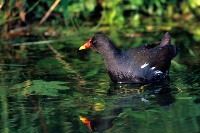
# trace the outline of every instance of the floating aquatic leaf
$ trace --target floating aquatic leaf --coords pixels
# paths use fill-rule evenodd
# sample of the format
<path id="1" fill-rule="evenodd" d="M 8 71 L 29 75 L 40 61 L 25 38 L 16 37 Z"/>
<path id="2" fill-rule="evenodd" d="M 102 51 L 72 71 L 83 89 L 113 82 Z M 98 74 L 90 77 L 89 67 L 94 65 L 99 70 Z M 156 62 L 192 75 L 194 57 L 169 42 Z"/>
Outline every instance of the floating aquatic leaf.
<path id="1" fill-rule="evenodd" d="M 161 113 L 161 111 L 159 110 L 158 110 L 153 109 L 149 110 L 149 112 Z"/>
<path id="2" fill-rule="evenodd" d="M 43 59 L 37 62 L 37 66 L 38 65 L 41 67 L 59 67 L 63 66 L 64 68 L 64 65 L 54 58 L 46 58 L 44 59 Z"/>
<path id="3" fill-rule="evenodd" d="M 89 76 L 92 76 L 98 73 L 99 68 L 98 67 L 90 71 L 85 75 Z"/>
<path id="4" fill-rule="evenodd" d="M 56 81 L 52 81 L 48 82 L 41 80 L 34 80 L 32 81 L 28 80 L 29 82 L 26 81 L 22 83 L 17 84 L 11 87 L 10 89 L 21 89 L 22 94 L 25 95 L 30 95 L 35 94 L 39 95 L 56 96 L 58 95 L 58 90 L 66 90 L 70 89 L 69 87 L 65 85 L 66 83 L 67 82 Z"/>
<path id="5" fill-rule="evenodd" d="M 189 48 L 189 51 L 190 55 L 195 56 L 195 54 L 192 49 Z"/>
<path id="6" fill-rule="evenodd" d="M 147 118 L 146 117 L 146 116 L 145 112 L 133 112 L 131 115 L 136 118 L 143 119 Z"/>
<path id="7" fill-rule="evenodd" d="M 130 113 L 131 111 L 132 113 L 132 109 L 130 108 L 125 108 L 127 109 L 123 109 L 125 110 L 117 116 L 120 117 L 121 117 L 125 115 Z"/>
<path id="8" fill-rule="evenodd" d="M 125 121 L 115 121 L 114 125 L 115 124 L 116 127 L 117 125 L 120 126 L 125 124 Z"/>
<path id="9" fill-rule="evenodd" d="M 49 72 L 49 74 L 65 74 L 70 73 L 72 72 L 67 69 L 61 68 L 57 68 L 59 69 L 54 69 Z"/>

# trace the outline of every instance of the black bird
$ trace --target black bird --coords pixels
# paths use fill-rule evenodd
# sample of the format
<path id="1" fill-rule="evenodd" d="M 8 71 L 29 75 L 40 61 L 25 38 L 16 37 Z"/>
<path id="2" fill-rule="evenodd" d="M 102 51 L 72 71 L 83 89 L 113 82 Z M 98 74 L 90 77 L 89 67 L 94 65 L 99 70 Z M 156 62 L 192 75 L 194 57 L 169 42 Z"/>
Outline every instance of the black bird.
<path id="1" fill-rule="evenodd" d="M 92 37 L 89 41 L 79 48 L 79 50 L 90 48 L 94 49 L 100 53 L 103 57 L 104 58 L 106 67 L 111 80 L 114 82 L 121 83 L 149 83 L 156 82 L 160 81 L 164 79 L 168 73 L 169 68 L 171 64 L 171 60 L 178 54 L 179 48 L 171 44 L 171 40 L 170 35 L 167 31 L 162 40 L 162 41 L 151 44 L 146 44 L 140 47 L 134 48 L 127 50 L 123 51 L 119 51 L 113 44 L 111 40 L 109 38 L 102 34 L 97 34 Z"/>

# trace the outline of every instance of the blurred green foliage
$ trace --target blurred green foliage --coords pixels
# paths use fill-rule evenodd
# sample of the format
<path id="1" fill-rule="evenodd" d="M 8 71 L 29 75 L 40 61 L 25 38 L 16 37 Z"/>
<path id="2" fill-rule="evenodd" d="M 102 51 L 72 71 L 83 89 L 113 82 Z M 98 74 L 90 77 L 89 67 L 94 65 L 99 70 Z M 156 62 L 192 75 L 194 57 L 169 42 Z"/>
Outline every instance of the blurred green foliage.
<path id="1" fill-rule="evenodd" d="M 50 22 L 54 23 L 58 23 L 67 22 L 74 18 L 78 18 L 81 22 L 86 21 L 97 21 L 94 19 L 100 20 L 99 23 L 106 25 L 123 27 L 127 23 L 131 23 L 131 25 L 135 26 L 139 25 L 141 21 L 147 17 L 151 16 L 152 17 L 159 16 L 159 19 L 165 21 L 170 18 L 173 19 L 189 19 L 194 18 L 200 15 L 200 2 L 197 0 L 191 0 L 177 1 L 169 0 L 171 1 L 163 0 L 152 0 L 154 1 L 142 0 L 138 1 L 134 0 L 116 0 L 114 1 L 106 0 L 61 0 L 59 4 L 55 8 L 51 15 L 55 17 L 54 19 L 50 19 Z M 45 15 L 46 11 L 50 9 L 54 2 L 55 1 L 41 0 L 36 1 L 18 0 L 19 1 L 13 0 L 7 0 L 9 1 L 0 0 L 0 7 L 1 13 L 0 23 L 1 25 L 6 23 L 9 17 L 10 22 L 12 17 L 16 17 L 19 13 L 21 9 L 19 8 L 17 9 L 16 3 L 25 8 L 25 13 L 29 21 L 35 23 Z M 35 7 L 35 3 L 38 3 Z M 100 16 L 97 15 L 100 14 Z"/>
<path id="2" fill-rule="evenodd" d="M 130 33 L 132 34 L 139 30 L 140 32 L 145 31 L 166 30 L 168 31 L 175 27 L 180 27 L 185 30 L 187 30 L 190 34 L 194 35 L 193 38 L 198 41 L 200 40 L 199 35 L 200 35 L 200 31 L 198 23 L 194 23 L 196 19 L 197 22 L 200 17 L 200 2 L 197 0 L 184 0 L 178 1 L 168 0 L 152 0 L 154 1 L 142 0 L 138 1 L 134 0 L 117 0 L 113 1 L 107 0 L 57 0 L 53 1 L 43 0 L 36 0 L 32 1 L 24 0 L 0 0 L 0 23 L 1 27 L 0 32 L 4 33 L 7 32 L 12 32 L 19 28 L 27 25 L 33 28 L 46 15 L 48 10 L 52 10 L 48 16 L 42 24 L 43 26 L 37 29 L 33 29 L 37 32 L 44 32 L 42 27 L 53 28 L 55 32 L 60 32 L 60 34 L 84 33 L 86 31 L 106 31 L 112 28 L 116 28 L 122 32 Z M 53 7 L 54 1 L 58 1 L 57 5 Z M 64 28 L 66 30 L 60 30 Z"/>
<path id="3" fill-rule="evenodd" d="M 24 0 L 0 0 L 0 24 L 2 28 L 0 30 L 2 36 L 8 38 L 14 36 L 21 35 L 21 33 L 12 34 L 20 29 L 23 30 L 22 27 L 27 26 L 32 27 L 28 29 L 28 35 L 32 34 L 36 35 L 47 34 L 52 37 L 57 36 L 55 37 L 66 38 L 66 36 L 73 36 L 76 34 L 87 35 L 85 33 L 94 34 L 90 32 L 112 32 L 111 35 L 116 37 L 116 31 L 122 35 L 127 36 L 143 32 L 150 32 L 175 30 L 176 32 L 180 32 L 180 28 L 185 33 L 182 37 L 178 37 L 178 33 L 173 38 L 181 38 L 180 40 L 174 40 L 183 43 L 184 47 L 188 48 L 188 52 L 193 56 L 195 56 L 195 52 L 191 49 L 189 49 L 193 43 L 188 41 L 188 33 L 198 43 L 200 39 L 200 26 L 197 19 L 200 18 L 200 2 L 197 0 L 184 0 L 178 1 L 168 0 L 152 0 L 154 1 L 142 0 L 138 1 L 134 0 L 117 0 L 113 1 L 107 0 L 57 0 L 53 1 L 43 0 L 36 0 L 32 1 Z M 35 29 L 34 28 L 47 13 L 50 8 L 52 11 L 39 28 Z M 58 1 L 57 5 L 53 7 L 54 1 Z M 120 42 L 120 37 L 118 37 L 118 42 Z M 140 45 L 144 42 L 137 43 Z M 27 35 L 26 31 L 23 35 Z M 129 42 L 126 46 L 130 44 Z"/>

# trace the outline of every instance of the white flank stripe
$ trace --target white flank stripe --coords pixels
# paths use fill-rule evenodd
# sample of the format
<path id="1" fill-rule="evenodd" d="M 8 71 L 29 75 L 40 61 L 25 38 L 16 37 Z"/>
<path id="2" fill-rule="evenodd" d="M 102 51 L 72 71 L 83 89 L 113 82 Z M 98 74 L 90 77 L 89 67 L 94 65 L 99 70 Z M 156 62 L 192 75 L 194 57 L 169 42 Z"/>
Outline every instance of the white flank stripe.
<path id="1" fill-rule="evenodd" d="M 146 63 L 142 65 L 141 68 L 146 68 L 144 67 L 148 66 L 148 63 Z"/>
<path id="2" fill-rule="evenodd" d="M 153 73 L 158 74 L 162 74 L 164 72 L 159 71 L 161 70 L 157 70 Z"/>

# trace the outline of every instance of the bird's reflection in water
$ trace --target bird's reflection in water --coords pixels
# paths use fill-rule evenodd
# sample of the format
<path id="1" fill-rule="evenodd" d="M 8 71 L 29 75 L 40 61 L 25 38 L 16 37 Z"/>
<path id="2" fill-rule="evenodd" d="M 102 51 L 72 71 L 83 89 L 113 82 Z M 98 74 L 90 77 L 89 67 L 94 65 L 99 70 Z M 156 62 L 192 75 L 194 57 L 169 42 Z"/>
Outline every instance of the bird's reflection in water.
<path id="1" fill-rule="evenodd" d="M 109 103 L 105 108 L 100 114 L 96 114 L 92 116 L 86 117 L 88 116 L 80 116 L 80 120 L 88 126 L 90 130 L 96 132 L 100 132 L 108 129 L 112 127 L 114 123 L 114 121 L 123 110 L 127 108 L 131 108 L 133 111 L 137 110 L 141 110 L 141 108 L 145 110 L 154 108 L 155 110 L 155 106 L 148 106 L 150 101 L 153 103 L 161 106 L 167 110 L 170 106 L 171 104 L 175 102 L 175 97 L 174 99 L 173 94 L 177 93 L 178 89 L 171 87 L 169 82 L 159 82 L 161 83 L 147 84 L 149 85 L 131 84 L 117 84 L 111 83 L 109 89 L 107 93 L 107 97 L 109 98 L 109 102 L 116 106 L 109 107 Z M 108 109 L 106 111 L 106 108 L 110 108 Z"/>

